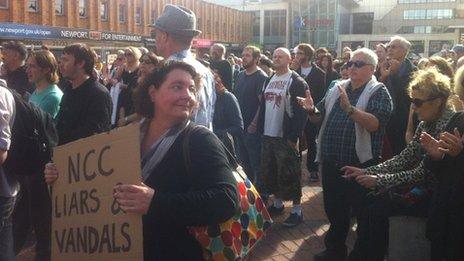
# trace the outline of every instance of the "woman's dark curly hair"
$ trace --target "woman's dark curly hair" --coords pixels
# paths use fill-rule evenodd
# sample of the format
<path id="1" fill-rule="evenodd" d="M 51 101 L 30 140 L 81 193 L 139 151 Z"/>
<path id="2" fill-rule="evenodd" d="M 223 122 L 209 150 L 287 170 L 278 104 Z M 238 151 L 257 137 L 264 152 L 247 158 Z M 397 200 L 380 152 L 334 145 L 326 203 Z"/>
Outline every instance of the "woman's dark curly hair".
<path id="1" fill-rule="evenodd" d="M 199 81 L 200 77 L 193 66 L 185 62 L 181 61 L 164 61 L 160 63 L 159 69 L 158 67 L 155 71 L 149 74 L 142 83 L 140 83 L 134 91 L 134 100 L 135 112 L 144 117 L 148 118 L 152 118 L 154 115 L 154 105 L 149 94 L 149 88 L 153 85 L 155 89 L 159 89 L 166 79 L 168 74 L 172 71 L 176 69 L 182 70 L 190 74 L 194 80 L 195 84 L 195 94 L 196 96 L 200 88 Z"/>

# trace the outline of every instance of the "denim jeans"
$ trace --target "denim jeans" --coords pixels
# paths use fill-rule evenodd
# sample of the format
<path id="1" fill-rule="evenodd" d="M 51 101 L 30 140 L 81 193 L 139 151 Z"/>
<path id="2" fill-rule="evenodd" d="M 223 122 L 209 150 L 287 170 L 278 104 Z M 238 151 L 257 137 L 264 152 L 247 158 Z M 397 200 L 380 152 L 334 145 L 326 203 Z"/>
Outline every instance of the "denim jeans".
<path id="1" fill-rule="evenodd" d="M 12 223 L 11 221 L 15 203 L 15 197 L 6 198 L 4 197 L 0 197 L 0 261 L 12 261 L 16 260 L 15 255 L 13 249 L 13 234 Z"/>
<path id="2" fill-rule="evenodd" d="M 252 134 L 247 132 L 245 132 L 242 137 L 243 142 L 241 143 L 240 154 L 242 161 L 246 165 L 244 167 L 248 173 L 247 174 L 254 183 L 258 190 L 262 187 L 262 181 L 260 177 L 261 146 L 262 139 L 261 138 L 261 134 L 257 133 Z M 246 157 L 246 159 L 243 158 Z"/>

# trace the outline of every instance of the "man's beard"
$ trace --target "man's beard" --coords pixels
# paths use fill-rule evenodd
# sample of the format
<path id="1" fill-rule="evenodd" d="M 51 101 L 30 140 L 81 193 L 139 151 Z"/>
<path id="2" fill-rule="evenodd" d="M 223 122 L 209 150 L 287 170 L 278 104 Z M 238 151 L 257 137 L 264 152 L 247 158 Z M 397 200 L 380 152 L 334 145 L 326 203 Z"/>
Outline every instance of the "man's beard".
<path id="1" fill-rule="evenodd" d="M 247 69 L 253 66 L 253 62 L 248 62 L 250 63 L 243 63 L 242 66 L 244 69 Z"/>
<path id="2" fill-rule="evenodd" d="M 303 64 L 306 64 L 304 63 L 309 62 L 309 59 L 305 57 L 303 58 L 302 58 L 298 60 L 297 61 L 300 66 Z"/>

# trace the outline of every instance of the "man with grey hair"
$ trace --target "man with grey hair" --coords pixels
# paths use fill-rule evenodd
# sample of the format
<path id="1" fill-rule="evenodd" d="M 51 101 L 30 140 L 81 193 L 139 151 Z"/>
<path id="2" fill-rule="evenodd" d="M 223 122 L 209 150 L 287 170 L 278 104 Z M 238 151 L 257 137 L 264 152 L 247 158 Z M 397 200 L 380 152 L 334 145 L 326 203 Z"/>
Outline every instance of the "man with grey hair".
<path id="1" fill-rule="evenodd" d="M 211 58 L 210 65 L 213 70 L 217 71 L 223 83 L 228 91 L 232 92 L 232 84 L 233 72 L 232 65 L 225 59 L 226 47 L 222 44 L 216 43 L 210 47 L 210 52 Z"/>
<path id="2" fill-rule="evenodd" d="M 316 106 L 309 91 L 306 94 L 306 98 L 299 98 L 300 104 L 308 111 L 310 121 L 321 126 L 318 139 L 317 159 L 322 177 L 324 208 L 330 223 L 330 227 L 325 238 L 326 250 L 316 255 L 314 260 L 345 260 L 347 253 L 345 242 L 349 228 L 351 212 L 358 216 L 361 204 L 367 191 L 354 180 L 348 180 L 343 177 L 342 167 L 353 164 L 366 167 L 377 164 L 381 156 L 383 135 L 392 110 L 392 102 L 386 87 L 373 76 L 377 63 L 377 56 L 373 51 L 366 48 L 362 48 L 353 52 L 350 60 L 347 64 L 350 74 L 350 79 L 337 82 L 335 86 L 329 90 L 324 98 Z"/>
<path id="3" fill-rule="evenodd" d="M 385 84 L 392 98 L 393 104 L 393 113 L 387 127 L 386 140 L 387 143 L 391 149 L 389 155 L 384 155 L 384 158 L 389 158 L 400 153 L 406 147 L 406 134 L 410 105 L 410 100 L 407 91 L 407 87 L 411 79 L 413 72 L 417 70 L 410 60 L 406 58 L 411 46 L 411 42 L 400 36 L 393 36 L 387 46 L 387 58 L 381 66 L 381 76 L 379 80 Z"/>
<path id="4" fill-rule="evenodd" d="M 192 11 L 184 7 L 168 4 L 167 3 L 162 14 L 158 18 L 153 26 L 155 35 L 157 53 L 168 60 L 180 60 L 190 64 L 194 67 L 196 71 L 201 77 L 201 88 L 198 95 L 199 107 L 193 120 L 197 124 L 202 125 L 212 130 L 212 123 L 214 111 L 214 105 L 216 101 L 216 96 L 214 84 L 214 79 L 211 71 L 195 58 L 190 50 L 192 44 L 193 38 L 201 33 L 196 27 L 196 16 Z"/>

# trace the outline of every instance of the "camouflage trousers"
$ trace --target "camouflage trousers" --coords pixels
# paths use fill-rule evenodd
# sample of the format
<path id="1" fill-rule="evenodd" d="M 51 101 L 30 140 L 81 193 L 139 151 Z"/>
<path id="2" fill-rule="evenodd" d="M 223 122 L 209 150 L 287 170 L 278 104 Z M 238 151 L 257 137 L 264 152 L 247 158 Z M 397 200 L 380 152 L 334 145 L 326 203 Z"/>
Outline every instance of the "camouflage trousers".
<path id="1" fill-rule="evenodd" d="M 266 193 L 275 195 L 275 197 L 284 200 L 300 200 L 302 195 L 301 184 L 301 165 L 297 150 L 289 145 L 286 139 L 263 136 L 261 155 L 261 173 Z"/>

